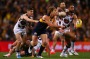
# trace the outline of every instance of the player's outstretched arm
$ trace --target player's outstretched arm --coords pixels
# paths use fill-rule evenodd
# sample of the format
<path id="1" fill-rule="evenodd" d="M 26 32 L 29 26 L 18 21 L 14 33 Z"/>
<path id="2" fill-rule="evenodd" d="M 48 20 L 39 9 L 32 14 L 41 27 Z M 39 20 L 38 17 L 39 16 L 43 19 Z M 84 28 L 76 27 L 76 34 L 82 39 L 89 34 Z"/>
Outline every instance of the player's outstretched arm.
<path id="1" fill-rule="evenodd" d="M 37 23 L 39 21 L 31 19 L 24 15 L 20 17 L 30 22 L 33 22 Z"/>

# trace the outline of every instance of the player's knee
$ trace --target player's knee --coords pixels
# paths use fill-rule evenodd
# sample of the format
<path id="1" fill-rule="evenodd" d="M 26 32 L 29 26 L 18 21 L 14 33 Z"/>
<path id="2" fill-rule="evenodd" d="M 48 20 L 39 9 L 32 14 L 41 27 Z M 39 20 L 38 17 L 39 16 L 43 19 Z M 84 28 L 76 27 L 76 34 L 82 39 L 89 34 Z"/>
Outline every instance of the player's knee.
<path id="1" fill-rule="evenodd" d="M 43 45 L 46 46 L 47 44 L 47 42 L 43 42 Z"/>
<path id="2" fill-rule="evenodd" d="M 38 45 L 37 44 L 37 42 L 35 42 L 31 41 L 31 45 L 34 46 Z"/>

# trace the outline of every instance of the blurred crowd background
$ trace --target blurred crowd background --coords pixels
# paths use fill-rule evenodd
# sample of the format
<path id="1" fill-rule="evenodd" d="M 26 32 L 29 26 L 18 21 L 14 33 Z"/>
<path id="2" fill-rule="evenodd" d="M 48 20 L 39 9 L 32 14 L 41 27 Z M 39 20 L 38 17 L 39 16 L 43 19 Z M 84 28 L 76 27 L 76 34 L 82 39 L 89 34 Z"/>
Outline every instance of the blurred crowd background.
<path id="1" fill-rule="evenodd" d="M 34 19 L 37 19 L 45 13 L 46 13 L 47 8 L 50 6 L 54 5 L 56 7 L 59 5 L 62 0 L 5 0 L 0 0 L 0 40 L 3 41 L 3 40 L 6 41 L 4 40 L 9 41 L 14 41 L 15 39 L 13 32 L 13 28 L 14 26 L 21 14 L 25 13 L 28 7 L 32 7 L 34 10 Z M 78 14 L 78 17 L 81 18 L 82 22 L 83 20 L 83 25 L 81 29 L 79 29 L 79 31 L 77 33 L 77 37 L 78 41 L 90 41 L 89 37 L 90 39 L 90 0 L 63 0 L 64 1 L 65 1 L 67 7 L 71 2 L 75 7 L 75 9 Z M 32 29 L 33 28 L 29 29 L 28 34 L 28 39 L 30 39 Z"/>

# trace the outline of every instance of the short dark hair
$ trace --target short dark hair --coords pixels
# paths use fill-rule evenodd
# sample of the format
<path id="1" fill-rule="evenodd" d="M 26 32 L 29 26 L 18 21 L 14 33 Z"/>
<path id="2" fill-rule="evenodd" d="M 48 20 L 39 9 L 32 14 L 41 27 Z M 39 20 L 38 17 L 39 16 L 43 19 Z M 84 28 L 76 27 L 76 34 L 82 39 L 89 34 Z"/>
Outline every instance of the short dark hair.
<path id="1" fill-rule="evenodd" d="M 47 11 L 47 15 L 50 16 L 50 13 L 56 8 L 54 6 L 50 6 Z"/>
<path id="2" fill-rule="evenodd" d="M 66 2 L 62 1 L 58 4 L 61 5 L 59 4 L 64 3 Z"/>
<path id="3" fill-rule="evenodd" d="M 71 6 L 75 6 L 73 5 L 75 4 L 71 3 L 67 6 L 69 8 Z"/>
<path id="4" fill-rule="evenodd" d="M 30 10 L 35 10 L 31 7 L 29 7 L 28 6 L 27 11 Z"/>
<path id="5" fill-rule="evenodd" d="M 59 7 L 61 3 L 66 3 L 64 1 L 60 1 L 58 5 L 58 7 Z"/>

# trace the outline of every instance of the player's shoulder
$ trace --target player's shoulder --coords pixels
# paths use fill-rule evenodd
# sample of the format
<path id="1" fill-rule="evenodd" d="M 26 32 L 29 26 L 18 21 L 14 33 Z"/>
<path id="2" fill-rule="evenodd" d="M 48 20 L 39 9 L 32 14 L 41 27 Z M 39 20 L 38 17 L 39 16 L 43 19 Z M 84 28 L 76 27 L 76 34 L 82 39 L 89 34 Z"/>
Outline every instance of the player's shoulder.
<path id="1" fill-rule="evenodd" d="M 27 14 L 22 14 L 20 17 L 21 19 L 27 16 L 25 15 Z"/>
<path id="2" fill-rule="evenodd" d="M 21 16 L 26 16 L 26 14 L 22 14 Z"/>
<path id="3" fill-rule="evenodd" d="M 50 17 L 47 15 L 43 15 L 42 19 L 44 20 L 48 20 L 46 19 Z"/>
<path id="4" fill-rule="evenodd" d="M 48 17 L 48 15 L 43 15 L 43 17 Z"/>

